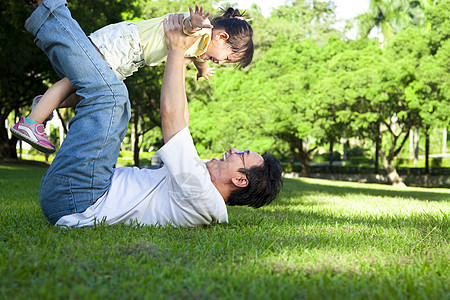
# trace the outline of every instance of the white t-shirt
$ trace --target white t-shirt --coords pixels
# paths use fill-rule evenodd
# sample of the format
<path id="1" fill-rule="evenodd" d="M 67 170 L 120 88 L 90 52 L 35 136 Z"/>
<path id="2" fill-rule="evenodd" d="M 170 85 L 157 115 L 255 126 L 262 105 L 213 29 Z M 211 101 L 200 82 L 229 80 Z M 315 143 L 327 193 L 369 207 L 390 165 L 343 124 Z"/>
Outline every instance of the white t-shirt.
<path id="1" fill-rule="evenodd" d="M 110 188 L 106 193 L 84 212 L 64 216 L 55 224 L 73 227 L 91 226 L 98 222 L 104 221 L 109 224 L 137 222 L 141 224 L 153 224 L 177 226 L 190 226 L 205 225 L 214 222 L 228 222 L 227 209 L 223 198 L 212 183 L 208 170 L 198 155 L 188 128 L 188 126 L 179 132 L 156 153 L 165 164 L 159 169 L 141 169 L 134 167 L 117 168 L 114 171 Z"/>

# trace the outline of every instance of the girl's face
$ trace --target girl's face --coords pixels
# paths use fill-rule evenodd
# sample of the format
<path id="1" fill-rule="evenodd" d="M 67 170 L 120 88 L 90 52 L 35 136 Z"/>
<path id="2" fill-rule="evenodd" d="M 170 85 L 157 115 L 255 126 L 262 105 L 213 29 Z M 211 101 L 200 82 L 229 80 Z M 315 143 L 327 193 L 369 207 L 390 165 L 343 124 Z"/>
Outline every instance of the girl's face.
<path id="1" fill-rule="evenodd" d="M 214 30 L 213 28 L 212 39 L 205 53 L 201 55 L 201 58 L 205 60 L 210 60 L 215 63 L 219 65 L 223 63 L 236 63 L 241 59 L 240 55 L 233 53 L 231 47 L 227 42 L 229 35 L 224 31 L 220 29 Z"/>

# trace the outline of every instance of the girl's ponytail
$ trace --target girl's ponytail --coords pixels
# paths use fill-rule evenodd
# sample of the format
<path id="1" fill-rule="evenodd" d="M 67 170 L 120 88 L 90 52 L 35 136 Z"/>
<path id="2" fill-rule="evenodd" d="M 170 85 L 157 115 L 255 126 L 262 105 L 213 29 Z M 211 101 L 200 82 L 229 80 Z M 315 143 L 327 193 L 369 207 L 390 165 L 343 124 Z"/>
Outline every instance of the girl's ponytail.
<path id="1" fill-rule="evenodd" d="M 224 14 L 220 17 L 224 19 L 239 17 L 243 17 L 243 16 L 238 9 L 235 9 L 231 7 L 230 7 L 225 10 L 223 10 L 224 12 Z"/>

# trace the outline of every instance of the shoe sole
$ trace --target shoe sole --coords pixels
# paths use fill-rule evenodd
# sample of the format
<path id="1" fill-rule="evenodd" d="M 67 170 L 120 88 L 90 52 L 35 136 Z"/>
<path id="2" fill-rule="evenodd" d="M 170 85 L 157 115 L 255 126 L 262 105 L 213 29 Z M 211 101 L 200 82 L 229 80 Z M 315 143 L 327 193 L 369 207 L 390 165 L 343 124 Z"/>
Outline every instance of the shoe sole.
<path id="1" fill-rule="evenodd" d="M 35 141 L 30 140 L 28 136 L 23 134 L 19 131 L 13 128 L 11 128 L 11 133 L 17 138 L 21 140 L 26 142 L 36 149 L 42 152 L 49 154 L 53 153 L 57 150 L 56 149 L 48 148 L 40 144 L 33 142 Z"/>

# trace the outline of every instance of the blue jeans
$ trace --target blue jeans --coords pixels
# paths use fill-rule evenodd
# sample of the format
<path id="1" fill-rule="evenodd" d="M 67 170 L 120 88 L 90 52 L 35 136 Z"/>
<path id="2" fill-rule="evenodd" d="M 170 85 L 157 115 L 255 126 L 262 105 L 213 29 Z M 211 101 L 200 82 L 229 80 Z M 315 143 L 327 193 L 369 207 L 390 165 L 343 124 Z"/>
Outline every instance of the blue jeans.
<path id="1" fill-rule="evenodd" d="M 102 59 L 82 30 L 79 25 L 71 16 L 65 0 L 47 0 L 37 8 L 26 22 L 25 26 L 27 30 L 35 36 L 35 41 L 39 48 L 45 52 L 59 76 L 66 76 L 77 90 L 77 94 L 83 98 L 75 109 L 76 115 L 70 120 L 68 133 L 61 147 L 47 172 L 43 176 L 40 188 L 40 204 L 44 215 L 51 224 L 55 224 L 61 216 L 84 211 L 106 192 L 110 186 L 113 167 L 117 160 L 121 143 L 126 133 L 130 116 L 130 106 L 126 87 Z"/>

